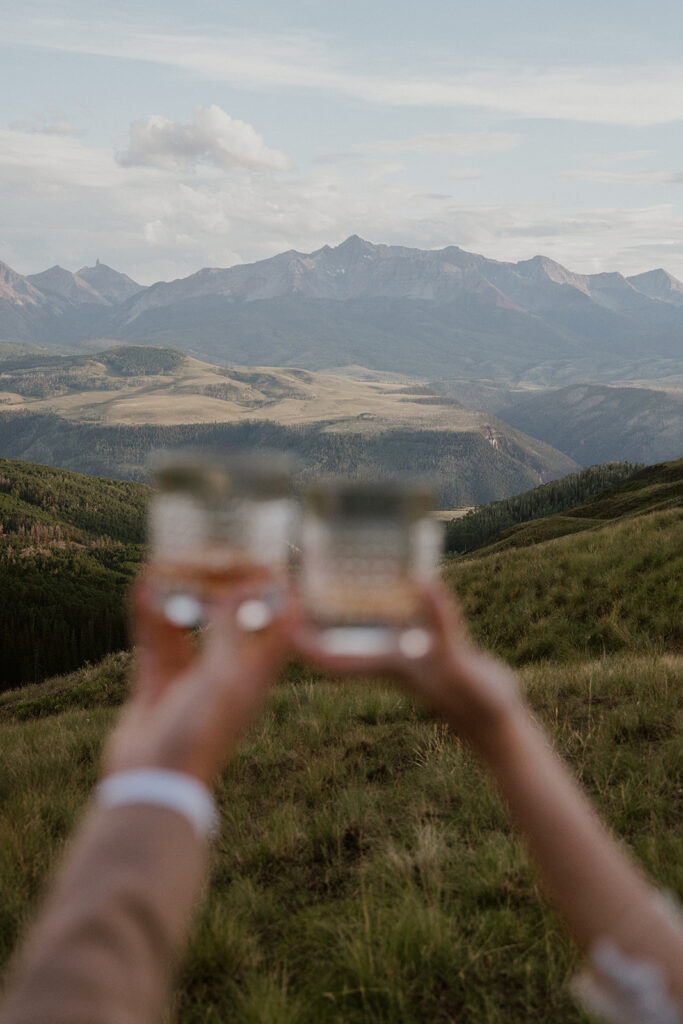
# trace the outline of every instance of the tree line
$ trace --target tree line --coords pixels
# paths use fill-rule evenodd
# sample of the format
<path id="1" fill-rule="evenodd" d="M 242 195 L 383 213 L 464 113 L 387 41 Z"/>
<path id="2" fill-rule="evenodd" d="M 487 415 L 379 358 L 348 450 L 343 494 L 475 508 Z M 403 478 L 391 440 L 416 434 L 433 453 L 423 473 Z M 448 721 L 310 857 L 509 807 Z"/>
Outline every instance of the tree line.
<path id="1" fill-rule="evenodd" d="M 576 507 L 608 488 L 628 478 L 643 466 L 624 462 L 615 462 L 592 466 L 509 498 L 488 503 L 470 511 L 461 519 L 451 521 L 446 528 L 446 548 L 449 553 L 465 553 L 485 544 L 498 534 L 518 524 L 550 515 L 565 512 Z"/>

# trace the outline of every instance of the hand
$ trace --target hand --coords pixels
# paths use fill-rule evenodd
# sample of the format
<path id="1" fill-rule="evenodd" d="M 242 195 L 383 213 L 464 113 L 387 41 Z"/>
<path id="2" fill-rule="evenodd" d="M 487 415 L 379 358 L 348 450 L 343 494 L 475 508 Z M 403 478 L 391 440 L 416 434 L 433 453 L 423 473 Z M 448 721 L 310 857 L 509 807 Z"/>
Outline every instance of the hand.
<path id="1" fill-rule="evenodd" d="M 136 635 L 137 669 L 134 693 L 108 743 L 104 758 L 104 774 L 140 768 L 155 767 L 187 773 L 210 785 L 249 724 L 255 719 L 264 701 L 267 690 L 285 656 L 287 608 L 276 616 L 265 628 L 248 632 L 239 628 L 237 611 L 248 599 L 258 599 L 262 591 L 254 584 L 241 585 L 209 609 L 209 622 L 201 650 L 197 650 L 191 633 L 169 622 L 156 606 L 153 575 L 149 574 L 138 582 L 133 595 L 134 630 Z"/>
<path id="2" fill-rule="evenodd" d="M 297 651 L 322 670 L 337 674 L 388 675 L 398 677 L 414 695 L 443 716 L 462 738 L 480 749 L 492 740 L 496 731 L 521 704 L 513 672 L 498 659 L 482 652 L 468 640 L 458 609 L 452 597 L 443 585 L 435 584 L 422 591 L 422 624 L 420 629 L 397 634 L 395 646 L 386 654 L 367 656 L 336 656 L 325 653 L 317 640 L 315 629 L 302 620 L 294 627 L 293 644 Z"/>

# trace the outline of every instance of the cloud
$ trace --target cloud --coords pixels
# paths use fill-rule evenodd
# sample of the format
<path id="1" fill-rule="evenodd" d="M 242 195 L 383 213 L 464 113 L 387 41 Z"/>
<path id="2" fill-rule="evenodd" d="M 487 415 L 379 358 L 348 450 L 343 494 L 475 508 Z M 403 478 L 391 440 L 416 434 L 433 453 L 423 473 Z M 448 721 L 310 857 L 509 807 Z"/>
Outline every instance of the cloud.
<path id="1" fill-rule="evenodd" d="M 425 154 L 444 153 L 453 156 L 468 156 L 483 153 L 506 151 L 518 147 L 524 138 L 520 134 L 496 132 L 476 132 L 474 133 L 428 134 L 415 136 L 404 140 L 382 140 L 366 145 L 359 145 L 353 148 L 364 152 L 397 154 L 406 153 Z"/>
<path id="2" fill-rule="evenodd" d="M 144 282 L 181 276 L 203 267 L 254 261 L 294 247 L 304 252 L 339 242 L 353 232 L 376 241 L 434 249 L 453 244 L 497 259 L 516 260 L 543 253 L 582 273 L 613 269 L 632 274 L 662 265 L 677 277 L 683 277 L 683 214 L 673 203 L 628 210 L 614 208 L 568 211 L 540 203 L 465 203 L 462 195 L 430 192 L 394 175 L 394 163 L 378 161 L 373 175 L 367 173 L 367 162 L 341 167 L 315 165 L 307 174 L 223 174 L 200 163 L 193 169 L 141 166 L 122 167 L 109 149 L 95 147 L 80 138 L 4 131 L 0 132 L 0 256 L 22 273 L 37 271 L 58 262 L 74 269 L 99 257 Z"/>
<path id="3" fill-rule="evenodd" d="M 626 162 L 644 159 L 648 159 L 656 156 L 656 150 L 632 150 L 612 153 L 603 152 L 583 154 L 582 157 L 585 161 L 593 164 L 604 165 L 621 162 Z"/>
<path id="4" fill-rule="evenodd" d="M 98 24 L 77 20 L 14 17 L 3 22 L 3 45 L 26 46 L 160 64 L 179 68 L 197 77 L 244 88 L 267 90 L 296 89 L 348 97 L 375 105 L 399 107 L 482 108 L 521 117 L 636 126 L 663 124 L 683 119 L 683 63 L 625 63 L 617 66 L 563 65 L 538 64 L 534 67 L 518 64 L 468 67 L 451 74 L 435 74 L 432 60 L 429 65 L 402 66 L 396 74 L 370 73 L 364 69 L 375 64 L 373 52 L 343 52 L 336 42 L 304 34 L 279 35 L 235 33 L 216 36 L 160 33 L 101 20 Z"/>
<path id="5" fill-rule="evenodd" d="M 26 120 L 22 121 L 15 121 L 10 124 L 10 130 L 21 133 L 63 136 L 79 136 L 85 134 L 82 130 L 77 129 L 67 121 L 57 121 Z"/>
<path id="6" fill-rule="evenodd" d="M 251 171 L 289 171 L 294 167 L 291 159 L 283 152 L 268 148 L 261 137 L 250 124 L 233 118 L 216 105 L 195 110 L 192 123 L 186 124 L 171 121 L 159 115 L 153 115 L 144 120 L 135 121 L 130 125 L 128 145 L 116 158 L 120 166 L 149 166 L 167 169 L 189 169 L 201 162 L 211 163 L 227 172 L 237 169 Z"/>
<path id="7" fill-rule="evenodd" d="M 63 134 L 26 132 L 14 130 L 0 130 L 0 165 L 2 185 L 7 189 L 25 184 L 27 189 L 36 183 L 49 190 L 64 187 L 71 189 L 90 188 L 98 190 L 123 186 L 126 173 L 116 165 L 109 150 L 85 145 L 79 137 Z"/>
<path id="8" fill-rule="evenodd" d="M 660 185 L 665 186 L 683 184 L 683 172 L 653 171 L 620 172 L 612 171 L 603 171 L 585 169 L 560 172 L 555 177 L 599 183 L 643 186 Z"/>

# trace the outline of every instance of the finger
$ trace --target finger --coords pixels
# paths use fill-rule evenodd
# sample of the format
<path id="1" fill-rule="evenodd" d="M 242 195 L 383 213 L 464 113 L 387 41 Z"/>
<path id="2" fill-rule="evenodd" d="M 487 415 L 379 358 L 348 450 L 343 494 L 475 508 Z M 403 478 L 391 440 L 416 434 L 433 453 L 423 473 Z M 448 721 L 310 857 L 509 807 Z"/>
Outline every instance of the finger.
<path id="1" fill-rule="evenodd" d="M 133 631 L 138 653 L 137 696 L 152 702 L 181 674 L 187 669 L 195 657 L 192 641 L 188 631 L 169 622 L 160 609 L 153 579 L 141 577 L 133 589 L 132 600 Z"/>
<path id="2" fill-rule="evenodd" d="M 459 606 L 451 593 L 441 581 L 425 585 L 421 592 L 423 611 L 438 635 L 446 639 L 461 641 L 465 639 L 466 631 Z"/>

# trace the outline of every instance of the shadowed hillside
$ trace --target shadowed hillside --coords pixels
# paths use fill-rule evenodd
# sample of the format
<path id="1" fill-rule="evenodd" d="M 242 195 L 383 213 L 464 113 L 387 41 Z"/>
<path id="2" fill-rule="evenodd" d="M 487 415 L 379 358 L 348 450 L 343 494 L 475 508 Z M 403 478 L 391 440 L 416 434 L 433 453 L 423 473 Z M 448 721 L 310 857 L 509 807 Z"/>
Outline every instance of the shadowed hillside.
<path id="1" fill-rule="evenodd" d="M 598 495 L 611 485 L 630 477 L 639 468 L 628 463 L 610 463 L 588 467 L 578 472 L 506 499 L 490 503 L 468 511 L 466 515 L 449 523 L 446 529 L 446 548 L 448 552 L 464 553 L 481 546 L 508 528 L 574 508 L 593 496 Z"/>
<path id="2" fill-rule="evenodd" d="M 683 390 L 656 390 L 635 387 L 622 388 L 585 384 L 544 392 L 509 394 L 507 403 L 498 408 L 497 415 L 507 423 L 562 450 L 583 465 L 618 459 L 650 463 L 679 457 L 683 451 Z"/>
<path id="3" fill-rule="evenodd" d="M 0 459 L 0 593 L 0 635 L 1 639 L 0 690 L 75 667 L 128 644 L 127 616 L 125 604 L 128 586 L 141 561 L 147 488 L 137 484 L 99 479 L 32 464 Z"/>
<path id="4" fill-rule="evenodd" d="M 574 502 L 566 504 L 564 514 L 547 516 L 532 522 L 522 522 L 496 535 L 495 527 L 486 534 L 486 508 L 495 511 L 500 504 L 505 508 L 505 503 L 495 503 L 481 510 L 483 540 L 477 554 L 483 554 L 495 550 L 524 547 L 572 534 L 601 527 L 608 521 L 615 522 L 624 518 L 671 510 L 674 522 L 682 519 L 681 510 L 683 503 L 683 458 L 673 462 L 642 468 L 628 476 L 627 480 L 601 491 L 585 503 Z M 452 537 L 457 537 L 457 528 L 464 520 L 449 527 Z M 540 488 L 529 493 L 529 498 L 544 490 Z M 478 509 L 470 514 L 475 524 Z M 510 499 L 513 507 L 518 499 Z"/>
<path id="5" fill-rule="evenodd" d="M 574 511 L 521 525 L 490 547 L 447 563 L 446 576 L 461 597 L 477 639 L 518 665 L 554 655 L 574 659 L 609 652 L 681 651 L 683 614 L 680 580 L 683 576 L 683 520 L 680 513 L 681 463 L 649 468 Z M 5 460 L 0 463 L 4 492 L 0 491 L 0 581 L 4 592 L 13 596 L 0 607 L 3 646 L 2 689 L 71 668 L 127 644 L 125 602 L 127 588 L 142 559 L 143 512 L 147 489 L 139 485 L 101 480 Z"/>
<path id="6" fill-rule="evenodd" d="M 219 457 L 238 450 L 265 448 L 290 451 L 298 458 L 303 479 L 322 473 L 342 473 L 353 476 L 370 475 L 384 477 L 399 473 L 427 475 L 434 479 L 441 507 L 473 505 L 517 492 L 576 469 L 573 461 L 532 439 L 492 426 L 459 431 L 394 428 L 367 433 L 337 429 L 335 422 L 286 426 L 248 417 L 240 422 L 108 427 L 70 422 L 52 414 L 0 413 L 0 449 L 9 456 L 93 474 L 145 480 L 149 453 L 158 448 L 199 447 Z"/>

